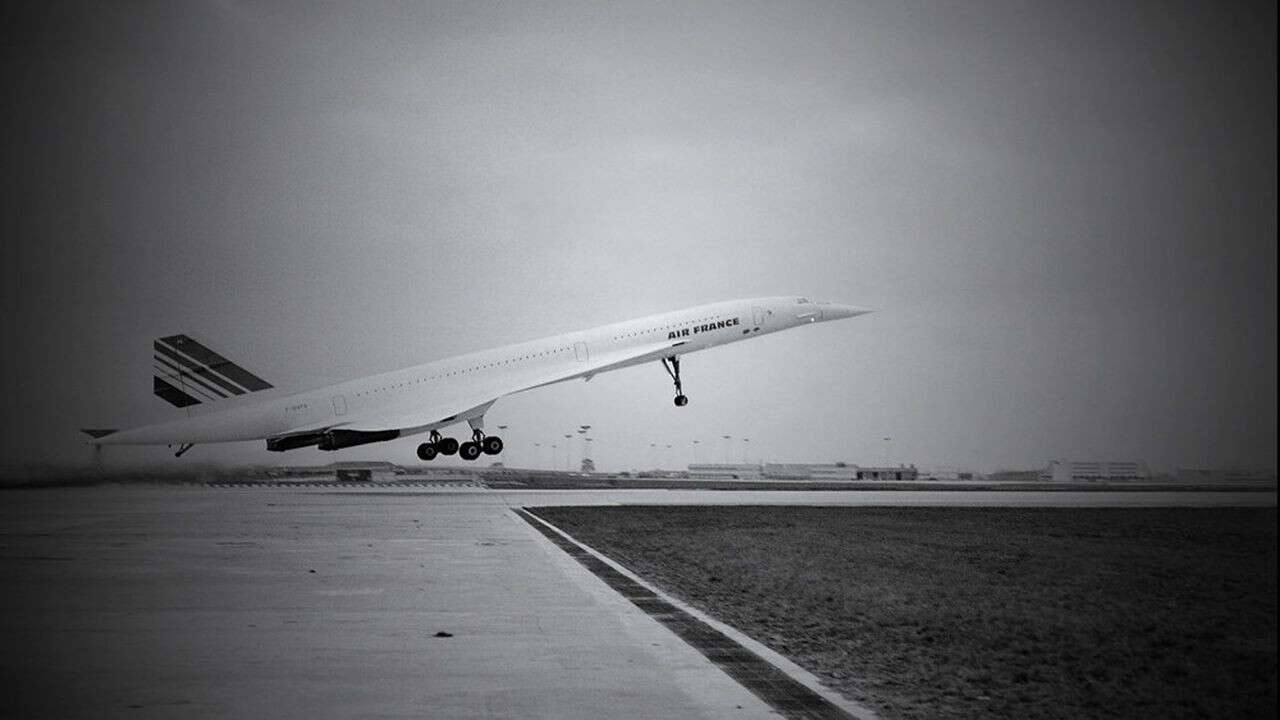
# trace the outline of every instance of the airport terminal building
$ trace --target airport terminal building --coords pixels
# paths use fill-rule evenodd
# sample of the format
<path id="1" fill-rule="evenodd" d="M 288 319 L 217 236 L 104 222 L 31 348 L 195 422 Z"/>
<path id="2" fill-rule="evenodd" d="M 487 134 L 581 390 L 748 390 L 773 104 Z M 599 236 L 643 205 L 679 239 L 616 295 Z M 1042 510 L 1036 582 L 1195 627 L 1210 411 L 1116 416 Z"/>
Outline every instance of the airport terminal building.
<path id="1" fill-rule="evenodd" d="M 1145 461 L 1062 461 L 1056 460 L 1050 462 L 1045 471 L 1047 475 L 1046 480 L 1053 482 L 1128 482 L 1145 481 L 1151 476 Z"/>
<path id="2" fill-rule="evenodd" d="M 1002 470 L 988 474 L 987 479 L 994 482 L 1027 483 L 1036 482 L 1075 483 L 1102 482 L 1136 482 L 1149 480 L 1151 476 L 1149 469 L 1144 461 L 1082 461 L 1052 460 L 1044 467 L 1039 469 L 1017 470 Z"/>
<path id="3" fill-rule="evenodd" d="M 918 479 L 918 472 L 914 465 L 882 466 L 861 466 L 853 463 L 838 462 L 834 463 L 782 463 L 748 464 L 718 463 L 689 464 L 687 476 L 691 479 L 714 480 L 828 481 L 913 481 Z"/>

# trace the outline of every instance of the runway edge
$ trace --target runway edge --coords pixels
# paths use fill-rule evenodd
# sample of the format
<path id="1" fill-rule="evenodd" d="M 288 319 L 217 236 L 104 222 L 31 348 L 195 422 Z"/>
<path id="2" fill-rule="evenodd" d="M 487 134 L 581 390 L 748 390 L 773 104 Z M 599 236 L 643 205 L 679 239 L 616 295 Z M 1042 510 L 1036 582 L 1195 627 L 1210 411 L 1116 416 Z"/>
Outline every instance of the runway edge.
<path id="1" fill-rule="evenodd" d="M 880 720 L 874 711 L 851 701 L 823 685 L 815 676 L 757 641 L 668 595 L 606 556 L 580 542 L 526 507 L 512 510 L 552 542 L 633 604 L 673 632 L 719 668 L 786 718 L 793 720 Z"/>

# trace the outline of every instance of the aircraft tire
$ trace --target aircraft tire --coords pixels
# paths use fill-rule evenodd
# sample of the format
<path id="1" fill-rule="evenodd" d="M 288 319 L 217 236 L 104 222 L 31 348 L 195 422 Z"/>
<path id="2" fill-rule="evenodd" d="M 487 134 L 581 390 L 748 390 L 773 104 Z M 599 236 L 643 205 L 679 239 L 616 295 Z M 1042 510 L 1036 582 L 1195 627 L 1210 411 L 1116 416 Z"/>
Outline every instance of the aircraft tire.
<path id="1" fill-rule="evenodd" d="M 503 449 L 504 445 L 502 439 L 496 436 L 486 436 L 481 442 L 481 448 L 485 454 L 492 455 L 498 455 Z"/>
<path id="2" fill-rule="evenodd" d="M 423 443 L 418 446 L 417 450 L 417 454 L 420 459 L 424 461 L 428 461 L 432 460 L 437 456 L 438 452 L 434 444 L 428 443 Z"/>
<path id="3" fill-rule="evenodd" d="M 447 437 L 440 440 L 436 443 L 437 450 L 440 454 L 447 455 L 453 455 L 459 452 L 460 445 L 456 439 Z"/>
<path id="4" fill-rule="evenodd" d="M 458 452 L 461 458 L 468 461 L 474 461 L 479 457 L 482 451 L 478 443 L 472 442 L 465 442 L 460 445 Z"/>
<path id="5" fill-rule="evenodd" d="M 674 404 L 678 407 L 685 407 L 688 403 L 688 399 L 686 395 L 681 394 L 674 397 Z"/>

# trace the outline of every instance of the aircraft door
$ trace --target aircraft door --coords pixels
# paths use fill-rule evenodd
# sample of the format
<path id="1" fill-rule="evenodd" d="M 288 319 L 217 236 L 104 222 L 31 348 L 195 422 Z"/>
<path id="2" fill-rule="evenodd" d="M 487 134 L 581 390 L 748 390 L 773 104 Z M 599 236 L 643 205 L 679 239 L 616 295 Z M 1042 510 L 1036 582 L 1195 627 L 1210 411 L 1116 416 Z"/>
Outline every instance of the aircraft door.
<path id="1" fill-rule="evenodd" d="M 586 362 L 589 358 L 589 354 L 587 344 L 584 342 L 578 342 L 574 344 L 574 349 L 575 357 L 578 362 Z"/>
<path id="2" fill-rule="evenodd" d="M 760 327 L 764 322 L 765 314 L 763 308 L 757 306 L 753 306 L 752 309 L 753 327 Z"/>
<path id="3" fill-rule="evenodd" d="M 335 416 L 341 416 L 347 413 L 347 402 L 344 395 L 335 395 L 332 399 Z"/>

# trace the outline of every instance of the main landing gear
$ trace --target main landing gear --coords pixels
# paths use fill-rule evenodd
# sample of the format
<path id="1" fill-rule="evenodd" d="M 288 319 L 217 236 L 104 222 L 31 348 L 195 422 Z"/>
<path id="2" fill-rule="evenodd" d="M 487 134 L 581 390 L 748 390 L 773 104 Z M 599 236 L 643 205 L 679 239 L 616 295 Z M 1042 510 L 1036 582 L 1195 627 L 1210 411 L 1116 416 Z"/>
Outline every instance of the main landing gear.
<path id="1" fill-rule="evenodd" d="M 419 445 L 417 449 L 417 454 L 419 458 L 425 461 L 433 460 L 438 454 L 449 455 L 458 454 L 463 460 L 474 461 L 482 454 L 495 455 L 499 454 L 504 446 L 502 440 L 496 436 L 487 436 L 479 429 L 473 429 L 473 440 L 459 444 L 457 440 L 453 438 L 441 437 L 437 430 L 430 433 L 430 441 Z"/>
<path id="2" fill-rule="evenodd" d="M 430 433 L 430 442 L 420 444 L 417 449 L 417 454 L 419 458 L 425 461 L 433 460 L 438 454 L 447 455 L 453 455 L 459 452 L 460 446 L 457 440 L 453 438 L 443 438 L 437 430 Z"/>
<path id="3" fill-rule="evenodd" d="M 662 363 L 664 367 L 673 380 L 677 395 L 674 397 L 674 404 L 678 407 L 685 407 L 688 403 L 688 398 L 683 394 L 680 376 L 680 360 L 676 355 L 669 358 L 662 358 Z"/>

